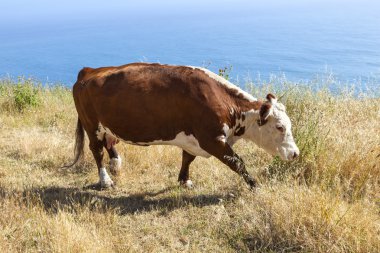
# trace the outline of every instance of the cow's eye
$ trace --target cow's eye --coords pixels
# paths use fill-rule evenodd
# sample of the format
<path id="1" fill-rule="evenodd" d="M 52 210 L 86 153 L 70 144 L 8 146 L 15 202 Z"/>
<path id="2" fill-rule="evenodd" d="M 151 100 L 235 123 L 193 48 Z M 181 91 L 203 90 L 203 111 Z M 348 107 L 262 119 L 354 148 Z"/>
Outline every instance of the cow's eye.
<path id="1" fill-rule="evenodd" d="M 285 130 L 286 129 L 282 126 L 276 126 L 276 129 L 283 133 Z"/>

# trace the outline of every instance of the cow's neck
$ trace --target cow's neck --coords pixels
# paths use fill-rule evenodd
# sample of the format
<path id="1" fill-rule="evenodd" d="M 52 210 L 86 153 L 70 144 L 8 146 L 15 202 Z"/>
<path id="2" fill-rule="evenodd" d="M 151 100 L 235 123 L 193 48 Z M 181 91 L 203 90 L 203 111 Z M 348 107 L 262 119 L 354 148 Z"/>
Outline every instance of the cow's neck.
<path id="1" fill-rule="evenodd" d="M 253 127 L 255 127 L 255 124 L 259 118 L 259 111 L 263 101 L 249 101 L 245 99 L 236 99 L 234 104 L 229 108 L 230 119 L 229 123 L 224 125 L 224 130 L 226 134 L 227 138 L 227 142 L 232 145 L 238 140 L 242 138 L 246 139 L 250 139 L 249 133 L 253 132 L 249 130 Z"/>

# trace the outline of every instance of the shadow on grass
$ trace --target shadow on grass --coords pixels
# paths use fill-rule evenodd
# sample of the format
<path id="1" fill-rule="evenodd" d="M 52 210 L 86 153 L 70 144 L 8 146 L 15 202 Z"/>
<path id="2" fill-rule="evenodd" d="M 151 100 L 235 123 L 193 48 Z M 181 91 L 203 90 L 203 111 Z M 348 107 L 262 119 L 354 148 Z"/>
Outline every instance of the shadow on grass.
<path id="1" fill-rule="evenodd" d="M 104 212 L 114 210 L 119 214 L 123 215 L 154 211 L 159 211 L 162 216 L 169 212 L 176 209 L 187 206 L 196 206 L 200 207 L 219 204 L 224 195 L 220 194 L 202 195 L 190 196 L 185 193 L 173 194 L 167 197 L 167 193 L 179 187 L 170 187 L 157 192 L 146 192 L 139 194 L 133 194 L 125 196 L 105 196 L 98 191 L 90 190 L 92 185 L 83 189 L 75 188 L 53 187 L 33 188 L 22 193 L 23 198 L 27 205 L 36 205 L 35 199 L 41 203 L 43 207 L 46 211 L 55 213 L 61 210 L 75 212 L 81 208 L 86 207 L 93 211 Z"/>

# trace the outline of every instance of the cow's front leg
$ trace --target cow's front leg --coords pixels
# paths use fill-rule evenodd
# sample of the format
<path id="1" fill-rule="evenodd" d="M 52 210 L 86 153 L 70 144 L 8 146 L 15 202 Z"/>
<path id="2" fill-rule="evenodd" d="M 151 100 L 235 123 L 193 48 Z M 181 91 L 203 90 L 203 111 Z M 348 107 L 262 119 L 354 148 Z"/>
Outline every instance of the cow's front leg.
<path id="1" fill-rule="evenodd" d="M 178 180 L 182 186 L 189 188 L 192 188 L 193 185 L 191 180 L 189 178 L 189 167 L 191 163 L 195 158 L 196 157 L 183 150 L 182 157 L 182 164 L 178 179 Z"/>
<path id="2" fill-rule="evenodd" d="M 256 180 L 249 174 L 245 167 L 244 161 L 235 153 L 231 154 L 227 154 L 223 156 L 223 159 L 220 159 L 221 161 L 230 167 L 230 168 L 241 176 L 242 176 L 245 181 L 251 188 L 256 188 L 257 184 Z"/>
<path id="3" fill-rule="evenodd" d="M 249 174 L 245 167 L 244 161 L 234 152 L 228 143 L 221 141 L 217 140 L 217 141 L 211 143 L 207 145 L 207 149 L 205 150 L 209 152 L 209 153 L 217 158 L 231 169 L 237 173 L 241 176 L 242 176 L 246 183 L 252 188 L 256 187 L 257 183 L 255 179 Z"/>

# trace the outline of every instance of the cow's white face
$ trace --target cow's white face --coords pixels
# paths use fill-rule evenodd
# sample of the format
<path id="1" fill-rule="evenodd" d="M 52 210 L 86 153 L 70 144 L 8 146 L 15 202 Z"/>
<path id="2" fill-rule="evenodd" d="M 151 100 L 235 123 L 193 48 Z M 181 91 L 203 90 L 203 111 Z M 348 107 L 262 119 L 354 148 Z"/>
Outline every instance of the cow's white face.
<path id="1" fill-rule="evenodd" d="M 267 99 L 269 100 L 263 104 L 260 110 L 259 120 L 254 123 L 254 127 L 251 128 L 252 133 L 250 134 L 253 141 L 265 150 L 272 155 L 278 155 L 282 160 L 291 161 L 299 156 L 299 150 L 293 138 L 291 130 L 291 122 L 285 111 L 285 106 L 277 101 L 274 95 L 268 93 Z"/>

